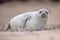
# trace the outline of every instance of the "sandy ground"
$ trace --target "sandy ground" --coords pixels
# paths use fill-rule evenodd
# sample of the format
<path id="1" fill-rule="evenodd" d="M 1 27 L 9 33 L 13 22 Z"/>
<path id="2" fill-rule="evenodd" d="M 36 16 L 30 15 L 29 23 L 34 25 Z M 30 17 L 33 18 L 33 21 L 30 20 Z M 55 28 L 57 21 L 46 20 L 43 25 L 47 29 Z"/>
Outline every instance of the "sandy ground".
<path id="1" fill-rule="evenodd" d="M 17 2 L 7 2 L 9 3 L 0 4 L 0 30 L 2 27 L 6 27 L 5 26 L 10 19 L 16 15 L 26 12 L 30 11 L 34 11 L 40 9 L 41 8 L 45 8 L 49 10 L 49 14 L 48 25 L 47 23 L 48 27 L 60 27 L 60 3 L 44 2 L 40 2 L 42 3 L 36 2 L 29 2 L 25 3 Z M 34 32 L 0 32 L 0 40 L 60 40 L 60 30 L 56 29 L 57 30 L 53 30 L 47 31 L 49 30 L 43 31 L 45 30 L 42 31 L 40 31 L 36 32 L 38 31 Z"/>
<path id="2" fill-rule="evenodd" d="M 60 31 L 56 30 L 57 31 L 41 31 L 29 32 L 0 32 L 0 40 L 60 40 Z"/>

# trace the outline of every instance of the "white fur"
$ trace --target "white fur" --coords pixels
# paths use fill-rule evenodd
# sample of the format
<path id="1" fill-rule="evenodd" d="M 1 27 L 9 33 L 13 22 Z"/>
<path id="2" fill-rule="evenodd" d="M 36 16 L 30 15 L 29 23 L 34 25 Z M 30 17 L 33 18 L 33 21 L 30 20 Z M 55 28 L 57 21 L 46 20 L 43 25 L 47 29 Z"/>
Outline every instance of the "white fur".
<path id="1" fill-rule="evenodd" d="M 11 28 L 16 31 L 17 30 L 17 31 L 20 31 L 20 30 L 36 30 L 36 29 L 43 29 L 47 23 L 47 20 L 48 20 L 48 15 L 46 14 L 47 17 L 46 18 L 41 18 L 42 13 L 41 14 L 39 14 L 40 11 L 43 11 L 44 12 L 44 11 L 47 11 L 48 12 L 46 9 L 41 9 L 37 11 L 34 11 L 34 12 L 27 12 L 27 13 L 23 13 L 23 14 L 21 14 L 14 17 L 10 20 L 9 24 L 10 24 Z M 43 10 L 45 10 L 43 11 Z"/>

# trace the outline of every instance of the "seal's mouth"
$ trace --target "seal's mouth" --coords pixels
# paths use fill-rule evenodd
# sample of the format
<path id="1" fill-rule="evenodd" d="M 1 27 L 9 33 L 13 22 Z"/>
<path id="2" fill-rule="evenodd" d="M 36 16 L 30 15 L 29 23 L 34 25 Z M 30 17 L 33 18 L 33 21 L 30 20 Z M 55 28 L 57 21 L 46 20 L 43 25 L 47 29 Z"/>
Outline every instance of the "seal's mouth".
<path id="1" fill-rule="evenodd" d="M 46 14 L 42 14 L 41 17 L 42 18 L 46 18 Z"/>

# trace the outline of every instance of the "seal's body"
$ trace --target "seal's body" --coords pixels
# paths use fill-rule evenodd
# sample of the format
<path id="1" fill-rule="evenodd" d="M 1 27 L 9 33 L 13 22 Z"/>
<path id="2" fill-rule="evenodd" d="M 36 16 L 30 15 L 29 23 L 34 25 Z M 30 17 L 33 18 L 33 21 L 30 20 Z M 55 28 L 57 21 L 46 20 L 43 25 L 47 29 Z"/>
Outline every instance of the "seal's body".
<path id="1" fill-rule="evenodd" d="M 19 31 L 24 29 L 25 30 L 36 30 L 43 29 L 47 23 L 48 17 L 48 11 L 45 9 L 40 9 L 40 10 L 32 12 L 28 12 L 18 15 L 14 17 L 9 21 L 9 25 L 11 26 L 8 26 L 12 28 L 10 29 L 13 29 L 15 31 Z"/>

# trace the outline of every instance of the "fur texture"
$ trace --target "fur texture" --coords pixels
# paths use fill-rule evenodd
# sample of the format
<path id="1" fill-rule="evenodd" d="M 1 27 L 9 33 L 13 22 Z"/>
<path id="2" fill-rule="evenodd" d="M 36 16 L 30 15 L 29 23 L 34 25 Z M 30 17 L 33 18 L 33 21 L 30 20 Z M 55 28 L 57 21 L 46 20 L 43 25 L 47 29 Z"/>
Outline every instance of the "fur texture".
<path id="1" fill-rule="evenodd" d="M 16 31 L 29 30 L 29 31 L 36 30 L 40 30 L 44 28 L 47 23 L 48 17 L 48 11 L 45 9 L 40 9 L 40 10 L 32 12 L 27 12 L 16 16 L 12 18 L 9 22 L 8 30 L 10 28 L 14 30 L 15 31 Z"/>

